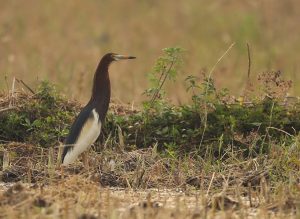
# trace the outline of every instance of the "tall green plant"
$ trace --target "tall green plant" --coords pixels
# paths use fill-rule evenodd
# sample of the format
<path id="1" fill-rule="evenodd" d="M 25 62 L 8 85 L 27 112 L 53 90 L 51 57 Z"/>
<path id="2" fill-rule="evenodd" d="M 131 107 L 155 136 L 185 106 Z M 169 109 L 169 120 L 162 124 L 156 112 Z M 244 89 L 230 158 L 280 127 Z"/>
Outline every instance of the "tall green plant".
<path id="1" fill-rule="evenodd" d="M 154 109 L 159 109 L 164 103 L 165 92 L 163 86 L 167 80 L 175 81 L 178 72 L 183 62 L 182 56 L 183 50 L 178 47 L 167 48 L 163 49 L 163 55 L 158 58 L 155 63 L 153 70 L 149 73 L 150 88 L 143 93 L 148 96 L 150 99 L 144 102 L 145 109 L 156 108 Z"/>

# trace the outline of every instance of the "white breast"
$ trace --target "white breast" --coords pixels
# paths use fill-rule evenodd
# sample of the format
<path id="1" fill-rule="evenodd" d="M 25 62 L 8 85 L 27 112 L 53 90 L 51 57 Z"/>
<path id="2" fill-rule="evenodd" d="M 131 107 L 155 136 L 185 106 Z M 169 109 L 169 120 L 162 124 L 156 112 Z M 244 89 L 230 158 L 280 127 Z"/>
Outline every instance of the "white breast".
<path id="1" fill-rule="evenodd" d="M 78 137 L 76 142 L 73 147 L 73 148 L 68 151 L 64 158 L 63 165 L 67 165 L 73 163 L 81 153 L 87 150 L 97 139 L 100 134 L 101 130 L 101 123 L 99 120 L 99 116 L 95 109 L 92 112 L 93 116 L 90 116 L 85 123 L 82 128 L 79 137 Z"/>

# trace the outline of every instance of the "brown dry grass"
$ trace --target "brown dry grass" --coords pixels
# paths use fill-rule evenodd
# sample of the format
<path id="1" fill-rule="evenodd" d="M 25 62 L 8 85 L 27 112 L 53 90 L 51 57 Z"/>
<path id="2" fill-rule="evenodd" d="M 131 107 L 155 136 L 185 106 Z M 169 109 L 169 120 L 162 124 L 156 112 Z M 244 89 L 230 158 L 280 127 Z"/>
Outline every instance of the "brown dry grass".
<path id="1" fill-rule="evenodd" d="M 0 192 L 0 210 L 2 216 L 6 218 L 30 218 L 34 216 L 40 218 L 224 218 L 279 218 L 283 217 L 295 218 L 299 217 L 299 197 L 300 187 L 281 185 L 272 186 L 268 183 L 270 178 L 267 160 L 262 158 L 228 164 L 223 163 L 228 167 L 221 171 L 206 173 L 203 170 L 206 161 L 199 162 L 191 156 L 184 161 L 180 161 L 169 158 L 164 158 L 151 149 L 128 152 L 118 152 L 114 150 L 107 149 L 100 154 L 89 152 L 90 162 L 86 167 L 80 161 L 63 171 L 56 166 L 57 149 L 42 149 L 29 145 L 17 143 L 9 143 L 1 153 L 6 153 L 6 166 L 1 173 L 2 182 Z M 20 180 L 24 183 L 13 183 Z"/>
<path id="2" fill-rule="evenodd" d="M 72 176 L 58 183 L 53 184 L 49 187 L 45 187 L 38 185 L 28 186 L 30 185 L 15 184 L 1 194 L 2 198 L 1 203 L 4 207 L 1 212 L 4 217 L 9 218 L 16 218 L 20 217 L 29 218 L 33 217 L 46 218 L 132 218 L 234 218 L 281 218 L 283 215 L 288 218 L 297 218 L 297 216 L 292 214 L 287 214 L 279 207 L 287 205 L 292 208 L 294 202 L 290 199 L 285 202 L 271 206 L 266 205 L 261 208 L 249 207 L 248 201 L 244 199 L 236 200 L 229 196 L 216 195 L 213 199 L 214 207 L 211 206 L 211 201 L 196 191 L 188 192 L 164 189 L 158 190 L 143 190 L 135 191 L 131 189 L 114 189 L 100 188 L 97 184 L 78 176 Z M 221 210 L 217 206 L 223 202 L 227 208 Z"/>

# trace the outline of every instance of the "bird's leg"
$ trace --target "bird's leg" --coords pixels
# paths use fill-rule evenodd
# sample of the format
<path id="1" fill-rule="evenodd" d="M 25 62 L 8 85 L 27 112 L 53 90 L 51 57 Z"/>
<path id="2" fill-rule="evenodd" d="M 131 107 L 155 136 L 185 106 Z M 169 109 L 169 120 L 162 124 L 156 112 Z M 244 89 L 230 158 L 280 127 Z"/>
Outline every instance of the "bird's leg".
<path id="1" fill-rule="evenodd" d="M 88 169 L 89 171 L 89 164 L 88 155 L 88 151 L 84 152 L 82 154 L 82 159 L 84 168 Z"/>
<path id="2" fill-rule="evenodd" d="M 64 166 L 62 165 L 60 165 L 61 179 L 64 179 Z"/>

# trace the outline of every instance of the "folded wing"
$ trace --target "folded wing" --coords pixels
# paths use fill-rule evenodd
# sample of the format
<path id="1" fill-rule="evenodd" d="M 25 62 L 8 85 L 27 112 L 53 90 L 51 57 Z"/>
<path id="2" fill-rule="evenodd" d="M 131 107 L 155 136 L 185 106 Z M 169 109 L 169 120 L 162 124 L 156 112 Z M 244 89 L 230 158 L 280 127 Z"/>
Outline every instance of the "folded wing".
<path id="1" fill-rule="evenodd" d="M 101 131 L 101 121 L 99 120 L 99 116 L 95 109 L 91 110 L 87 109 L 83 109 L 77 118 L 72 126 L 69 136 L 66 140 L 64 149 L 62 157 L 62 161 L 63 165 L 67 165 L 75 161 L 79 155 L 90 147 L 97 139 Z"/>

